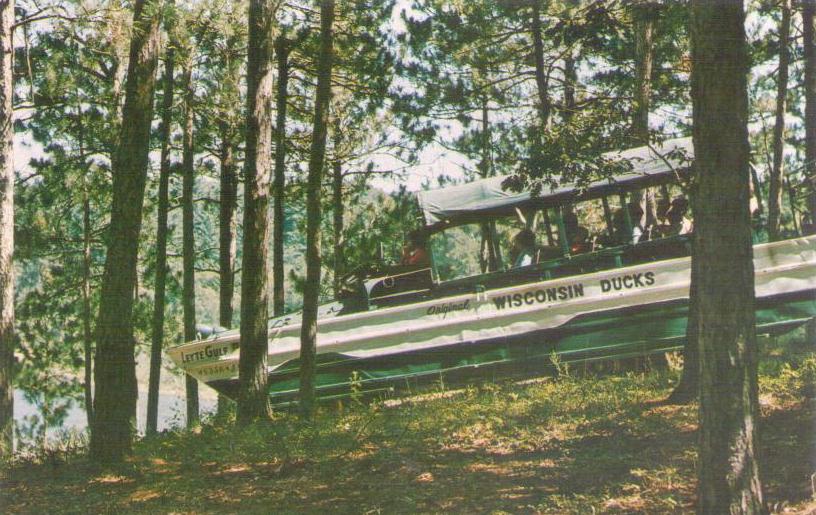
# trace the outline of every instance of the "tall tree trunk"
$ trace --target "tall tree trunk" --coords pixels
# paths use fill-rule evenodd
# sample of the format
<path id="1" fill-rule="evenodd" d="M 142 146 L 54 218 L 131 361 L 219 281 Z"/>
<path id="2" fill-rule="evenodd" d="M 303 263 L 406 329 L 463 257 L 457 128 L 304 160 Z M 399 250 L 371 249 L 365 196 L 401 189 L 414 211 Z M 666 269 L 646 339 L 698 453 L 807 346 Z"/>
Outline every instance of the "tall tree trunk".
<path id="1" fill-rule="evenodd" d="M 549 96 L 549 78 L 547 70 L 545 68 L 540 9 L 540 0 L 533 0 L 533 6 L 531 22 L 533 45 L 535 68 L 535 76 L 537 88 L 538 102 L 537 108 L 542 131 L 544 131 L 549 127 L 550 119 L 551 104 Z"/>
<path id="2" fill-rule="evenodd" d="M 118 147 L 112 160 L 113 196 L 107 242 L 107 254 L 103 276 L 97 332 L 97 343 L 95 361 L 95 416 L 90 445 L 92 460 L 105 463 L 121 461 L 130 452 L 135 423 L 137 388 L 135 367 L 132 313 L 137 267 L 138 246 L 148 159 L 150 128 L 153 111 L 153 97 L 159 48 L 160 5 L 152 0 L 136 0 L 134 7 L 134 28 L 131 42 L 124 107 Z"/>
<path id="3" fill-rule="evenodd" d="M 329 107 L 331 94 L 331 76 L 334 50 L 332 27 L 334 15 L 334 0 L 321 0 L 320 7 L 321 28 L 317 72 L 317 83 L 314 120 L 307 181 L 307 212 L 306 275 L 301 333 L 300 408 L 302 416 L 307 419 L 313 416 L 316 397 L 316 387 L 315 383 L 316 363 L 317 312 L 321 272 L 320 241 L 321 211 L 321 185 L 324 164 Z"/>
<path id="4" fill-rule="evenodd" d="M 810 183 L 810 192 L 808 198 L 808 208 L 812 223 L 816 224 L 816 0 L 802 0 L 803 41 L 804 51 L 804 65 L 805 115 L 805 140 L 806 176 Z"/>
<path id="5" fill-rule="evenodd" d="M 224 328 L 231 329 L 233 322 L 234 268 L 236 249 L 235 229 L 236 231 L 235 212 L 237 204 L 237 179 L 235 170 L 233 134 L 233 128 L 230 121 L 223 119 L 219 122 L 219 129 L 221 141 L 220 156 L 221 169 L 220 174 L 219 221 L 219 325 Z M 219 393 L 217 404 L 217 415 L 226 416 L 232 401 Z"/>
<path id="6" fill-rule="evenodd" d="M 236 421 L 242 426 L 259 419 L 267 419 L 270 415 L 267 386 L 268 322 L 268 241 L 269 237 L 268 210 L 270 187 L 270 162 L 272 131 L 270 106 L 272 93 L 271 47 L 274 18 L 278 3 L 271 0 L 249 0 L 249 32 L 247 78 L 247 114 L 246 125 L 244 229 L 242 267 L 239 378 L 239 390 Z"/>
<path id="7" fill-rule="evenodd" d="M 154 301 L 152 317 L 152 331 L 146 424 L 147 435 L 157 433 L 159 391 L 164 335 L 165 303 L 167 264 L 168 215 L 169 205 L 170 151 L 170 145 L 174 88 L 174 75 L 175 55 L 174 42 L 170 41 L 165 54 L 163 87 L 162 118 L 160 131 L 161 147 L 157 216 L 156 259 L 156 266 L 154 292 Z"/>
<path id="8" fill-rule="evenodd" d="M 805 116 L 805 145 L 806 167 L 805 175 L 810 184 L 807 202 L 811 223 L 816 225 L 816 23 L 816 0 L 802 0 L 803 43 L 804 49 L 804 62 Z M 807 340 L 816 344 L 816 318 L 812 318 L 807 327 Z"/>
<path id="9" fill-rule="evenodd" d="M 483 274 L 488 271 L 492 272 L 498 270 L 497 247 L 493 237 L 495 232 L 495 222 L 484 222 L 480 224 L 481 234 L 480 257 L 480 268 Z M 490 147 L 492 140 L 490 133 L 489 112 L 489 106 L 487 97 L 482 99 L 481 118 L 482 128 L 480 137 L 481 155 L 481 159 L 477 167 L 478 173 L 480 177 L 485 178 L 492 175 L 491 151 Z"/>
<path id="10" fill-rule="evenodd" d="M 562 115 L 565 122 L 569 123 L 572 119 L 576 110 L 576 97 L 577 77 L 576 58 L 573 50 L 569 50 L 566 55 L 564 61 L 564 102 Z"/>
<path id="11" fill-rule="evenodd" d="M 334 258 L 334 288 L 336 297 L 341 288 L 341 279 L 345 272 L 345 261 L 344 220 L 343 185 L 343 179 L 342 166 L 339 160 L 335 159 L 333 163 L 332 191 L 333 195 L 333 214 Z M 334 150 L 337 151 L 336 145 Z"/>
<path id="12" fill-rule="evenodd" d="M 698 513 L 765 513 L 757 457 L 758 388 L 757 383 L 757 355 L 751 226 L 749 208 L 749 164 L 747 75 L 749 67 L 744 25 L 743 1 L 715 2 L 693 0 L 691 8 L 693 132 L 698 182 L 694 255 L 698 268 L 694 302 L 699 303 L 698 334 L 700 358 L 700 439 L 698 497 Z"/>
<path id="13" fill-rule="evenodd" d="M 84 363 L 83 390 L 87 424 L 89 432 L 93 427 L 93 402 L 92 379 L 93 368 L 92 363 L 93 358 L 91 288 L 91 214 L 88 181 L 85 173 L 86 161 L 84 138 L 84 130 L 81 106 L 79 100 L 76 107 L 76 117 L 78 133 L 79 159 L 80 166 L 83 173 L 83 235 L 82 280 L 81 286 L 82 298 L 83 353 Z M 79 94 L 77 90 L 75 96 L 79 99 Z"/>
<path id="14" fill-rule="evenodd" d="M 220 143 L 219 157 L 220 165 L 219 230 L 219 325 L 230 330 L 233 326 L 234 307 L 233 303 L 235 284 L 235 262 L 237 249 L 235 216 L 237 207 L 238 183 L 235 155 L 237 121 L 233 112 L 235 99 L 239 98 L 239 86 L 241 79 L 240 61 L 234 58 L 238 50 L 239 39 L 234 33 L 227 41 L 223 56 L 226 71 L 221 82 L 218 102 L 220 117 L 218 124 Z M 219 393 L 217 399 L 217 416 L 222 418 L 233 412 L 234 401 Z"/>
<path id="15" fill-rule="evenodd" d="M 13 449 L 13 384 L 15 339 L 14 326 L 14 277 L 13 273 L 14 199 L 13 134 L 12 130 L 13 120 L 12 96 L 13 92 L 13 70 L 12 66 L 13 48 L 14 0 L 0 1 L 0 76 L 1 80 L 0 95 L 0 459 L 11 456 Z"/>
<path id="16" fill-rule="evenodd" d="M 83 388 L 87 422 L 89 430 L 93 429 L 93 403 L 92 380 L 93 367 L 92 362 L 93 345 L 92 322 L 91 289 L 90 285 L 91 277 L 91 224 L 90 201 L 86 183 L 83 195 L 83 259 L 82 282 L 82 297 L 83 307 L 82 314 L 83 334 L 84 368 Z"/>
<path id="17" fill-rule="evenodd" d="M 490 130 L 489 107 L 489 102 L 487 98 L 482 99 L 481 118 L 481 135 L 480 133 L 481 158 L 478 166 L 479 174 L 483 179 L 492 175 L 492 160 L 491 162 L 492 150 L 491 146 L 492 140 Z"/>
<path id="18" fill-rule="evenodd" d="M 637 145 L 647 145 L 649 140 L 649 113 L 651 105 L 651 79 L 654 57 L 654 28 L 657 15 L 657 6 L 648 0 L 641 0 L 634 4 L 632 13 L 635 44 L 635 89 L 633 97 L 633 105 L 631 134 Z M 656 203 L 654 189 L 646 189 L 641 201 L 644 217 L 641 223 L 645 225 L 656 223 Z"/>
<path id="19" fill-rule="evenodd" d="M 219 124 L 221 137 L 220 160 L 221 165 L 220 176 L 219 221 L 219 325 L 225 328 L 232 328 L 233 315 L 234 275 L 234 263 L 236 251 L 235 230 L 235 211 L 237 204 L 237 179 L 235 171 L 235 164 L 232 128 L 228 121 L 223 121 Z"/>
<path id="20" fill-rule="evenodd" d="M 646 0 L 634 4 L 632 16 L 634 25 L 635 49 L 635 85 L 632 124 L 632 135 L 639 146 L 648 143 L 649 133 L 649 117 L 651 90 L 651 77 L 653 65 L 654 29 L 654 24 L 656 16 L 656 7 Z"/>
<path id="21" fill-rule="evenodd" d="M 286 136 L 286 116 L 288 93 L 289 61 L 290 43 L 284 36 L 276 37 L 275 48 L 277 59 L 276 125 L 275 134 L 274 195 L 273 231 L 273 312 L 276 317 L 284 313 L 285 305 L 284 280 L 285 282 L 284 268 L 285 180 Z"/>
<path id="22" fill-rule="evenodd" d="M 195 94 L 192 80 L 193 50 L 189 51 L 183 72 L 184 96 L 184 121 L 182 143 L 182 165 L 183 183 L 182 187 L 183 249 L 183 285 L 182 298 L 185 341 L 189 342 L 197 339 L 195 304 L 195 267 L 194 202 L 193 198 L 195 181 L 194 158 L 194 108 Z M 198 381 L 191 375 L 185 375 L 186 403 L 186 426 L 191 428 L 199 423 Z"/>
<path id="23" fill-rule="evenodd" d="M 699 394 L 700 363 L 699 354 L 699 297 L 697 284 L 699 283 L 699 259 L 692 259 L 690 277 L 688 319 L 686 333 L 686 341 L 683 348 L 683 367 L 680 380 L 666 401 L 671 404 L 686 404 L 696 399 Z M 697 254 L 693 249 L 692 254 Z"/>
<path id="24" fill-rule="evenodd" d="M 634 4 L 632 14 L 635 43 L 635 89 L 633 97 L 633 104 L 631 134 L 637 145 L 647 145 L 649 140 L 649 113 L 651 105 L 651 79 L 654 57 L 654 28 L 657 15 L 657 7 L 650 0 L 641 0 Z M 657 223 L 655 189 L 648 188 L 643 191 L 640 204 L 643 211 L 643 219 L 639 222 L 643 227 Z M 650 365 L 657 368 L 664 368 L 668 365 L 664 353 L 651 355 L 645 359 L 637 359 L 635 366 L 640 369 Z"/>
<path id="25" fill-rule="evenodd" d="M 774 151 L 773 164 L 769 180 L 768 219 L 769 238 L 773 241 L 779 239 L 782 198 L 783 192 L 783 166 L 786 104 L 789 70 L 789 51 L 788 47 L 791 13 L 791 0 L 780 0 L 780 6 L 782 13 L 779 29 L 779 63 L 777 77 L 776 115 L 773 137 L 773 147 Z"/>

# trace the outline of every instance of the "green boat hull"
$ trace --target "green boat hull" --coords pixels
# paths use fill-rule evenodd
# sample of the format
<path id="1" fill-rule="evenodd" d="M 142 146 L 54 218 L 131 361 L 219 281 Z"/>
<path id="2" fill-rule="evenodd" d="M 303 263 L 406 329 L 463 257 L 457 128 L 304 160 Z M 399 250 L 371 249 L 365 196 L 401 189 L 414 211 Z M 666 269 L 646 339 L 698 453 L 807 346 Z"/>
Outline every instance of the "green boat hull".
<path id="1" fill-rule="evenodd" d="M 357 358 L 335 353 L 319 354 L 316 383 L 319 395 L 325 399 L 348 395 L 352 393 L 398 389 L 421 381 L 470 376 L 476 370 L 481 377 L 493 369 L 495 374 L 542 374 L 553 368 L 553 361 L 571 364 L 632 357 L 677 350 L 683 347 L 688 317 L 688 300 L 682 299 L 672 301 L 583 314 L 556 328 L 478 342 L 465 342 L 429 349 L 368 358 Z M 788 331 L 816 316 L 816 291 L 807 290 L 757 299 L 756 321 L 758 333 L 776 333 Z M 269 373 L 269 390 L 273 403 L 280 404 L 295 400 L 299 386 L 299 359 L 292 359 Z M 210 381 L 210 386 L 229 397 L 237 393 L 237 379 Z"/>

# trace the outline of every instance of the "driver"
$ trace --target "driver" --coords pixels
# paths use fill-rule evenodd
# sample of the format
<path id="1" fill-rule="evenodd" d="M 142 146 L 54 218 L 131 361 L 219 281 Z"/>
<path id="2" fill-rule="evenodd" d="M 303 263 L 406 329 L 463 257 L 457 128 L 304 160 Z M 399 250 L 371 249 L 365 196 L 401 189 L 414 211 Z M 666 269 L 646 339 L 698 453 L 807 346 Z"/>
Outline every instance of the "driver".
<path id="1" fill-rule="evenodd" d="M 406 243 L 403 249 L 402 257 L 400 263 L 401 265 L 425 267 L 430 266 L 430 260 L 426 249 L 427 237 L 424 232 L 417 230 L 413 230 L 407 236 Z"/>
<path id="2" fill-rule="evenodd" d="M 529 228 L 523 228 L 513 237 L 510 255 L 513 264 L 512 268 L 517 268 L 533 264 L 534 258 L 536 251 L 536 238 L 534 233 Z"/>

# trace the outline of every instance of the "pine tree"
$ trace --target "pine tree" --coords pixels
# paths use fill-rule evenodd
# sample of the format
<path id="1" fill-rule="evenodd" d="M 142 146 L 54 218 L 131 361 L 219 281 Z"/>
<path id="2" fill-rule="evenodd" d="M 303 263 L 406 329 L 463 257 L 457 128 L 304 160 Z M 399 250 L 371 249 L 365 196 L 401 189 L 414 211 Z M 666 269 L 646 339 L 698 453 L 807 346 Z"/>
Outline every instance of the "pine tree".
<path id="1" fill-rule="evenodd" d="M 321 271 L 320 238 L 321 212 L 321 185 L 325 158 L 333 58 L 333 38 L 334 0 L 321 0 L 320 9 L 320 47 L 317 70 L 317 86 L 315 94 L 315 109 L 307 181 L 307 230 L 306 259 L 307 269 L 302 319 L 300 364 L 300 409 L 303 417 L 309 419 L 313 416 L 316 400 L 316 387 L 315 382 L 316 364 L 317 313 Z"/>
<path id="2" fill-rule="evenodd" d="M 816 224 L 816 0 L 801 0 L 802 12 L 804 59 L 804 79 L 803 83 L 805 96 L 805 145 L 806 177 L 809 184 L 808 209 L 812 223 Z"/>
<path id="3" fill-rule="evenodd" d="M 283 315 L 285 304 L 284 265 L 285 181 L 286 146 L 287 142 L 286 134 L 289 70 L 289 55 L 293 42 L 282 35 L 275 40 L 275 51 L 277 55 L 277 79 L 276 106 L 274 181 L 273 260 L 273 312 L 275 316 Z"/>
<path id="4" fill-rule="evenodd" d="M 769 236 L 772 241 L 779 238 L 783 187 L 783 164 L 785 137 L 785 124 L 786 104 L 788 92 L 788 83 L 790 54 L 788 44 L 791 21 L 791 0 L 780 0 L 782 15 L 779 27 L 779 55 L 778 62 L 775 124 L 773 135 L 773 164 L 769 179 L 768 218 L 768 230 Z"/>
<path id="5" fill-rule="evenodd" d="M 113 180 L 113 199 L 108 233 L 107 252 L 98 319 L 95 378 L 95 414 L 91 442 L 91 458 L 98 462 L 107 463 L 120 461 L 131 451 L 132 437 L 134 431 L 137 389 L 135 370 L 133 323 L 133 303 L 137 269 L 137 255 L 148 160 L 150 126 L 152 119 L 155 76 L 158 61 L 160 10 L 158 2 L 151 0 L 137 0 L 134 5 L 134 28 L 132 36 L 119 143 L 112 162 Z"/>
<path id="6" fill-rule="evenodd" d="M 194 201 L 193 197 L 195 181 L 194 109 L 195 93 L 193 78 L 193 69 L 194 51 L 191 41 L 185 55 L 182 79 L 184 97 L 182 133 L 182 214 L 183 220 L 182 236 L 183 242 L 183 285 L 182 298 L 184 325 L 184 338 L 187 342 L 197 340 L 195 304 L 195 272 L 196 256 L 194 222 Z M 198 381 L 188 373 L 185 377 L 186 409 L 186 427 L 196 426 L 199 421 Z"/>
<path id="7" fill-rule="evenodd" d="M 166 299 L 168 222 L 169 200 L 171 128 L 175 80 L 175 40 L 172 25 L 168 21 L 175 18 L 174 4 L 171 0 L 165 24 L 168 34 L 168 40 L 165 52 L 160 138 L 161 144 L 157 215 L 156 258 L 150 363 L 146 423 L 146 434 L 153 434 L 157 432 L 158 416 L 159 387 L 161 371 Z"/>
<path id="8" fill-rule="evenodd" d="M 247 101 L 244 208 L 244 230 L 242 272 L 239 377 L 239 388 L 237 414 L 239 425 L 270 417 L 267 388 L 268 316 L 268 249 L 269 232 L 267 216 L 270 187 L 272 127 L 271 111 L 272 89 L 271 53 L 275 13 L 279 4 L 271 0 L 251 0 L 249 4 L 249 37 L 247 73 Z"/>
<path id="9" fill-rule="evenodd" d="M 749 65 L 745 35 L 743 1 L 717 2 L 694 0 L 692 4 L 692 86 L 695 159 L 699 181 L 696 204 L 693 260 L 698 268 L 697 282 L 690 302 L 699 304 L 697 325 L 701 372 L 699 478 L 697 509 L 699 513 L 765 513 L 759 473 L 757 445 L 758 400 L 753 261 L 749 203 L 749 165 L 747 73 Z"/>
<path id="10" fill-rule="evenodd" d="M 807 207 L 812 225 L 816 223 L 816 0 L 801 0 L 802 10 L 804 61 L 805 119 L 805 178 L 809 185 L 809 191 L 807 199 Z M 816 342 L 816 317 L 807 324 L 807 339 L 811 342 Z"/>
<path id="11" fill-rule="evenodd" d="M 14 330 L 14 278 L 12 261 L 14 246 L 14 173 L 12 135 L 13 111 L 13 69 L 12 64 L 13 48 L 14 0 L 0 1 L 0 93 L 0 459 L 10 456 L 13 450 L 13 387 L 15 335 Z"/>

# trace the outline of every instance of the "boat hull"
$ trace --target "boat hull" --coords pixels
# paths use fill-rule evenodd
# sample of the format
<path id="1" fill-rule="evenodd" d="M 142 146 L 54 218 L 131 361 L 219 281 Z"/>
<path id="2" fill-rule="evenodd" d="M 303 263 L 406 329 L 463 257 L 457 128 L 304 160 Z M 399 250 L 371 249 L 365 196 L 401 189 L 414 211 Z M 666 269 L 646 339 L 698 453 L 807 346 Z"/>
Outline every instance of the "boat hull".
<path id="1" fill-rule="evenodd" d="M 488 369 L 539 373 L 550 367 L 552 360 L 571 363 L 629 357 L 679 349 L 684 341 L 688 312 L 689 258 L 679 258 L 582 275 L 442 298 L 346 316 L 325 315 L 318 323 L 318 349 L 317 388 L 323 397 L 403 385 L 411 381 Z M 786 331 L 816 316 L 816 236 L 755 246 L 754 255 L 758 332 Z M 171 356 L 182 369 L 231 398 L 237 391 L 238 334 L 234 332 L 170 349 Z M 298 388 L 299 320 L 274 323 L 270 330 L 269 363 L 270 394 L 275 402 L 287 402 L 295 398 Z"/>

